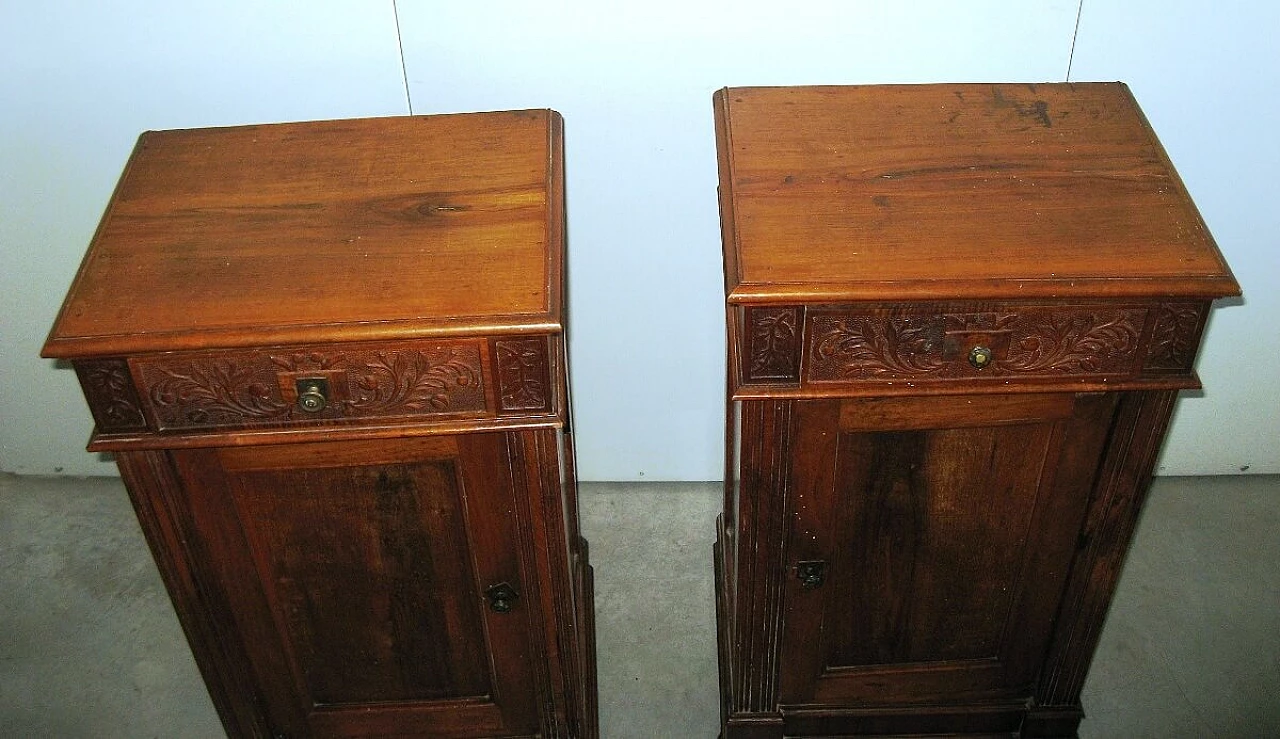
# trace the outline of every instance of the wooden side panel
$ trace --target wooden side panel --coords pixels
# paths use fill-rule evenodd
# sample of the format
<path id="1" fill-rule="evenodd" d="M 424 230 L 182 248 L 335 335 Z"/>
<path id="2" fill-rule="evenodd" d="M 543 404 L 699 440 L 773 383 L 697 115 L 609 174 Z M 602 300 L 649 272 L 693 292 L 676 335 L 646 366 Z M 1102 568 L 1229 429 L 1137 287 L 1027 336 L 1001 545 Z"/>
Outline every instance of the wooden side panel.
<path id="1" fill-rule="evenodd" d="M 1050 651 L 1034 697 L 1038 706 L 1028 719 L 1028 736 L 1057 736 L 1065 724 L 1072 733 L 1083 715 L 1080 709 L 1080 694 L 1144 502 L 1176 395 L 1173 391 L 1126 394 L 1121 402 L 1107 452 L 1080 538 Z"/>
<path id="2" fill-rule="evenodd" d="M 204 549 L 181 493 L 181 486 L 168 453 L 153 452 L 121 452 L 115 456 L 140 524 L 212 700 L 225 729 L 230 737 L 270 736 L 272 730 L 258 707 L 265 701 L 248 666 L 249 662 L 244 645 L 230 618 L 224 593 L 209 585 L 214 581 Z"/>
<path id="3" fill-rule="evenodd" d="M 566 736 L 593 739 L 598 736 L 598 708 L 596 668 L 594 594 L 594 573 L 590 561 L 589 543 L 581 535 L 575 463 L 576 456 L 572 434 L 566 431 L 548 433 L 541 447 L 544 479 L 550 493 L 544 495 L 544 506 L 550 531 L 565 538 L 562 544 L 555 545 L 567 549 L 567 577 L 569 585 L 559 602 L 570 604 L 558 613 L 558 640 L 565 645 L 564 655 L 568 700 L 566 707 L 568 730 Z M 564 508 L 558 519 L 554 518 L 557 508 Z M 553 570 L 553 581 L 557 580 Z"/>
<path id="4" fill-rule="evenodd" d="M 785 515 L 788 493 L 789 456 L 793 429 L 793 404 L 788 401 L 743 402 L 740 413 L 742 447 L 740 451 L 741 469 L 733 519 L 737 526 L 735 548 L 735 582 L 731 589 L 730 616 L 733 641 L 730 647 L 730 686 L 727 698 L 730 717 L 752 715 L 752 721 L 777 722 L 777 689 L 780 644 L 777 635 L 781 622 L 783 584 L 776 575 L 786 567 L 786 538 L 777 523 Z"/>
<path id="5" fill-rule="evenodd" d="M 530 613 L 530 628 L 538 630 L 543 637 L 535 646 L 534 661 L 541 674 L 539 705 L 542 727 L 552 736 L 565 736 L 569 726 L 570 696 L 575 696 L 580 676 L 576 638 L 570 627 L 576 620 L 576 607 L 569 567 L 569 552 L 562 487 L 558 483 L 555 430 L 527 432 L 507 437 L 514 471 L 525 494 L 514 501 L 521 519 L 529 523 L 519 530 L 519 546 L 528 556 L 527 576 L 536 582 L 537 610 Z"/>

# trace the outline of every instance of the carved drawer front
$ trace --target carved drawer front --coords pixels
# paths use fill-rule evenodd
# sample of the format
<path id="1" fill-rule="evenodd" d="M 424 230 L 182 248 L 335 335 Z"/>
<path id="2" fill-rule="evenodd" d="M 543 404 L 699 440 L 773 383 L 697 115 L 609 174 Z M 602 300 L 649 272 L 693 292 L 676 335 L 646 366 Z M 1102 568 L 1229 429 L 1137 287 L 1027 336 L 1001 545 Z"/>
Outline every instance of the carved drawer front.
<path id="1" fill-rule="evenodd" d="M 1140 370 L 1140 352 L 1148 310 L 1142 307 L 1025 307 L 977 311 L 895 310 L 812 310 L 808 316 L 807 379 L 811 382 L 837 382 L 871 380 L 920 380 L 991 377 L 1025 377 L 1114 376 L 1129 375 Z"/>
<path id="2" fill-rule="evenodd" d="M 745 326 L 741 336 L 743 381 L 748 384 L 818 385 L 982 380 L 987 379 L 1045 381 L 1057 379 L 1101 380 L 1190 373 L 1206 314 L 1205 303 L 1189 302 L 1152 305 L 1116 304 L 1079 305 L 909 304 L 898 306 L 751 306 L 744 311 Z"/>
<path id="3" fill-rule="evenodd" d="M 487 342 L 476 340 L 407 342 L 388 345 L 358 345 L 250 350 L 138 357 L 131 362 L 149 424 L 156 431 L 310 424 L 361 419 L 389 419 L 429 415 L 478 416 L 488 413 L 486 370 L 488 350 Z"/>

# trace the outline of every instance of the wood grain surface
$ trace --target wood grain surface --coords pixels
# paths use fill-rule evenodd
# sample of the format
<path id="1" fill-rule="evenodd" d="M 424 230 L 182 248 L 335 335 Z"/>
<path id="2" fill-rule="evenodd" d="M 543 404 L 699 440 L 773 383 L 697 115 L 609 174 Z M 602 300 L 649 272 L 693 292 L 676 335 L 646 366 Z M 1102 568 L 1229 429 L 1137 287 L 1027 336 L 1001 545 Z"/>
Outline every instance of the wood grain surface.
<path id="1" fill-rule="evenodd" d="M 870 300 L 890 289 L 898 298 L 1010 298 L 1163 294 L 1213 297 L 1238 293 L 1238 287 L 1160 144 L 1124 84 L 920 85 L 845 87 L 730 88 L 716 94 L 728 289 L 731 302 Z"/>
<path id="2" fill-rule="evenodd" d="M 1046 85 L 948 85 L 725 89 L 715 95 L 725 276 L 728 375 L 725 502 L 716 549 L 723 739 L 853 736 L 1073 737 L 1084 714 L 1079 696 L 1178 389 L 1199 387 L 1194 362 L 1212 300 L 1240 290 L 1139 108 L 1122 84 Z"/>
<path id="3" fill-rule="evenodd" d="M 229 737 L 427 736 L 454 739 L 536 736 L 591 739 L 598 735 L 591 567 L 578 522 L 564 336 L 563 163 L 559 115 L 538 111 L 315 122 L 143 134 L 45 347 L 46 356 L 71 358 L 97 423 L 91 449 L 115 451 L 142 527 Z"/>
<path id="4" fill-rule="evenodd" d="M 563 226 L 560 118 L 550 110 L 369 119 L 150 132 L 142 134 L 45 348 L 45 355 L 62 357 L 292 342 L 556 330 L 560 299 Z"/>

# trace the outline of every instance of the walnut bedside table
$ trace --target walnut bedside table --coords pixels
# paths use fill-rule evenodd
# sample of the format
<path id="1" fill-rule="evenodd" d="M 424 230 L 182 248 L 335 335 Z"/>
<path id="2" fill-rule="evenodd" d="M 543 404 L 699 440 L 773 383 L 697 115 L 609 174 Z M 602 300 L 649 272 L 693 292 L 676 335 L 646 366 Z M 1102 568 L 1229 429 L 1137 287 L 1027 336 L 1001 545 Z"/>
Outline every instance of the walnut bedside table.
<path id="1" fill-rule="evenodd" d="M 1165 153 L 1124 85 L 1119 84 L 951 85 L 725 89 L 715 95 L 729 342 L 727 481 L 716 549 L 723 739 L 925 735 L 1072 737 L 1083 715 L 1080 693 L 1177 393 L 1199 385 L 1193 366 L 1211 300 L 1240 291 Z"/>
<path id="2" fill-rule="evenodd" d="M 97 425 L 89 449 L 114 453 L 145 533 L 223 724 L 234 737 L 596 737 L 592 575 L 578 523 L 565 353 L 562 127 L 558 113 L 539 111 L 355 120 L 145 133 L 138 143 L 42 353 L 73 362 Z"/>

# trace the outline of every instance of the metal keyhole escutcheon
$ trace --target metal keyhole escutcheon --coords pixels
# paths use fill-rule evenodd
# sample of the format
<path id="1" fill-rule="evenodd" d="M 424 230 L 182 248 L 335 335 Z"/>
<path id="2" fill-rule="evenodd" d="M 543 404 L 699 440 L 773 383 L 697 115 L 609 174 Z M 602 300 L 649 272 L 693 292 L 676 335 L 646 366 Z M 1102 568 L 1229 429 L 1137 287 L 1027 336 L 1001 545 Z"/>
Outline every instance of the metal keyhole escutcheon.
<path id="1" fill-rule="evenodd" d="M 795 569 L 796 577 L 800 582 L 803 589 L 808 590 L 815 589 L 821 586 L 825 580 L 826 561 L 801 561 L 796 564 Z"/>
<path id="2" fill-rule="evenodd" d="M 498 613 L 508 613 L 513 609 L 515 601 L 519 599 L 519 594 L 508 582 L 502 582 L 486 589 L 485 594 L 489 601 L 490 609 Z"/>

